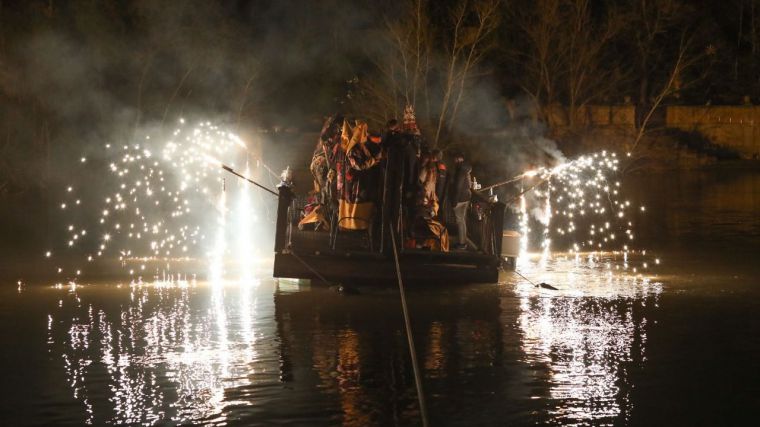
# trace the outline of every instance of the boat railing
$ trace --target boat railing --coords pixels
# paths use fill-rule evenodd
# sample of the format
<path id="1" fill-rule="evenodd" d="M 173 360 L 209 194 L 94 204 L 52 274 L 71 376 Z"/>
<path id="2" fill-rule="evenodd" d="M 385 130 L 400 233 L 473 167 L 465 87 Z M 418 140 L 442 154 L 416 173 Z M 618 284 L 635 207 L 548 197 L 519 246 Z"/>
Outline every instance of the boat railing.
<path id="1" fill-rule="evenodd" d="M 383 171 L 383 187 L 377 213 L 380 217 L 372 221 L 380 230 L 368 226 L 369 244 L 367 250 L 384 253 L 390 249 L 388 245 L 390 241 L 386 236 L 391 226 L 399 236 L 404 236 L 404 226 L 403 187 L 404 169 L 392 173 L 386 165 Z M 474 245 L 477 252 L 487 255 L 497 255 L 501 254 L 502 230 L 506 205 L 491 200 L 474 191 L 471 205 L 467 217 L 468 240 Z M 275 253 L 281 253 L 289 249 L 293 243 L 294 226 L 300 219 L 300 215 L 307 203 L 307 199 L 296 195 L 291 186 L 283 185 L 278 186 L 279 194 L 275 241 Z M 330 225 L 330 231 L 309 238 L 320 240 L 324 237 L 324 247 L 336 250 L 338 230 L 339 226 L 338 219 L 326 211 Z M 454 223 L 448 222 L 444 224 L 449 230 L 456 229 Z M 403 241 L 398 241 L 399 250 L 404 251 Z M 445 209 L 447 201 L 443 200 L 440 209 Z M 362 218 L 342 218 L 339 220 L 358 220 Z M 375 238 L 379 239 L 379 244 L 375 246 Z"/>

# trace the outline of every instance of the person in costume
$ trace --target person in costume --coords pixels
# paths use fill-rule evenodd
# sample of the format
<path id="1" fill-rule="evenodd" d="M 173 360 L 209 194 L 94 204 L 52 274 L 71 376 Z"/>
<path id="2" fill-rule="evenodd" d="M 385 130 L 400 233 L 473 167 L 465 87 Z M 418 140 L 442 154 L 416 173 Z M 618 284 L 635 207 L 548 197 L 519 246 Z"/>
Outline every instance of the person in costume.
<path id="1" fill-rule="evenodd" d="M 434 161 L 437 177 L 436 176 L 435 192 L 439 205 L 439 206 L 445 203 L 447 192 L 447 185 L 448 173 L 447 168 L 443 160 L 443 155 L 442 151 L 438 149 L 434 149 L 431 153 L 433 163 Z M 441 217 L 442 209 L 440 209 L 438 217 Z"/>
<path id="2" fill-rule="evenodd" d="M 310 167 L 314 182 L 313 199 L 305 209 L 303 218 L 299 221 L 298 228 L 303 229 L 307 224 L 312 224 L 315 229 L 329 230 L 329 217 L 336 200 L 336 193 L 335 172 L 337 147 L 340 145 L 342 126 L 344 119 L 342 115 L 334 115 L 326 119 L 314 150 Z"/>
<path id="3" fill-rule="evenodd" d="M 437 163 L 432 153 L 427 153 L 422 156 L 419 175 L 418 177 L 419 191 L 417 201 L 417 209 L 424 211 L 424 215 L 432 218 L 437 217 L 439 208 L 439 200 L 436 192 L 438 176 L 438 172 Z"/>
<path id="4" fill-rule="evenodd" d="M 337 187 L 339 196 L 338 207 L 338 225 L 341 229 L 352 230 L 365 230 L 371 226 L 378 197 L 378 182 L 381 176 L 381 171 L 378 166 L 382 157 L 382 152 L 378 137 L 370 141 L 367 124 L 358 120 L 353 128 L 344 121 L 340 153 L 337 157 Z"/>
<path id="5" fill-rule="evenodd" d="M 419 189 L 418 179 L 420 170 L 420 159 L 423 143 L 422 135 L 417 125 L 415 112 L 413 106 L 407 105 L 404 110 L 402 126 L 402 133 L 405 139 L 404 150 L 404 195 L 406 203 L 410 207 L 414 205 L 414 199 Z M 410 208 L 410 215 L 412 213 Z"/>

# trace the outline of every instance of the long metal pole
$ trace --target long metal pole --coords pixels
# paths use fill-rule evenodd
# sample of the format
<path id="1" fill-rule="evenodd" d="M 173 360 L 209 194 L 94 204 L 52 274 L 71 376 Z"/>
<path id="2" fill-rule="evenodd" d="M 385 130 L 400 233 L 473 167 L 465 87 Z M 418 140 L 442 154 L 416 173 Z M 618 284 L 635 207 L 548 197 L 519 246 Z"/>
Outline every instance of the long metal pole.
<path id="1" fill-rule="evenodd" d="M 423 389 L 421 376 L 418 365 L 412 332 L 410 319 L 405 296 L 405 292 L 402 279 L 398 254 L 397 249 L 395 233 L 395 229 L 391 225 L 390 231 L 397 278 L 399 287 L 407 337 L 412 363 L 419 403 L 423 427 L 428 427 L 428 420 L 426 406 Z"/>
<path id="2" fill-rule="evenodd" d="M 523 195 L 531 191 L 540 185 L 548 181 L 549 179 L 550 178 L 545 178 L 527 189 L 522 191 L 505 202 L 503 203 L 507 205 L 508 205 L 516 201 Z"/>
<path id="3" fill-rule="evenodd" d="M 225 170 L 240 178 L 241 178 L 247 181 L 268 192 L 277 197 L 279 197 L 278 193 L 260 184 L 241 174 L 237 172 L 227 165 L 221 164 L 221 167 Z"/>
<path id="4" fill-rule="evenodd" d="M 504 181 L 484 187 L 476 191 L 479 192 L 484 192 L 488 190 L 514 182 L 515 182 L 525 177 L 525 174 L 521 174 L 514 177 Z"/>

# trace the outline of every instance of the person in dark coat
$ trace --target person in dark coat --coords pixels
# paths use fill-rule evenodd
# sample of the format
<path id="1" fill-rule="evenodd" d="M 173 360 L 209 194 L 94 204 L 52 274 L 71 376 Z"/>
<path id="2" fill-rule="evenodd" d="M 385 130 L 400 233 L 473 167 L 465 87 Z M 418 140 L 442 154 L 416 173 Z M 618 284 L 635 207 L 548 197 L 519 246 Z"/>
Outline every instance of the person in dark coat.
<path id="1" fill-rule="evenodd" d="M 404 203 L 409 217 L 415 217 L 415 200 L 420 188 L 418 180 L 421 163 L 421 156 L 423 141 L 421 133 L 416 122 L 416 117 L 413 106 L 407 105 L 404 110 L 403 122 L 401 126 L 402 134 L 405 141 L 404 148 Z"/>
<path id="2" fill-rule="evenodd" d="M 472 167 L 465 160 L 463 154 L 457 153 L 454 157 L 455 164 L 451 182 L 450 195 L 450 199 L 453 206 L 457 227 L 457 249 L 467 249 L 467 213 L 471 198 L 471 177 Z"/>
<path id="3" fill-rule="evenodd" d="M 404 155 L 404 147 L 406 142 L 399 123 L 397 119 L 390 119 L 387 124 L 381 139 L 381 145 L 385 153 L 382 162 L 382 167 L 384 174 L 381 192 L 382 196 L 382 204 L 384 211 L 384 217 L 389 224 L 398 224 L 401 213 Z"/>

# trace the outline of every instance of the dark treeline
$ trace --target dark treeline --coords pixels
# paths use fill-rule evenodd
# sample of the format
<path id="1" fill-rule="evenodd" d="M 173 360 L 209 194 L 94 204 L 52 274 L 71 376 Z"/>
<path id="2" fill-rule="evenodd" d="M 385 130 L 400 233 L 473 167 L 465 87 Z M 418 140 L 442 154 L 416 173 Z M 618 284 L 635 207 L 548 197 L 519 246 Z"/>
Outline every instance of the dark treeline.
<path id="1" fill-rule="evenodd" d="M 128 141 L 140 129 L 172 122 L 180 115 L 208 117 L 246 128 L 318 130 L 322 116 L 338 111 L 365 118 L 376 127 L 399 114 L 405 103 L 414 104 L 425 136 L 431 144 L 446 147 L 463 144 L 468 135 L 484 131 L 502 131 L 529 118 L 540 124 L 551 105 L 562 105 L 571 112 L 593 103 L 633 103 L 639 108 L 639 126 L 646 127 L 647 112 L 663 104 L 733 104 L 760 99 L 760 2 L 753 0 L 631 0 L 601 1 L 579 0 L 397 0 L 386 2 L 329 0 L 314 2 L 305 0 L 221 1 L 193 0 L 162 1 L 32 0 L 21 2 L 0 0 L 0 198 L 5 206 L 44 206 L 55 185 L 73 172 L 67 165 L 90 146 L 105 141 Z M 539 137 L 544 127 L 529 130 L 532 138 Z M 13 222 L 4 208 L 4 227 Z"/>

